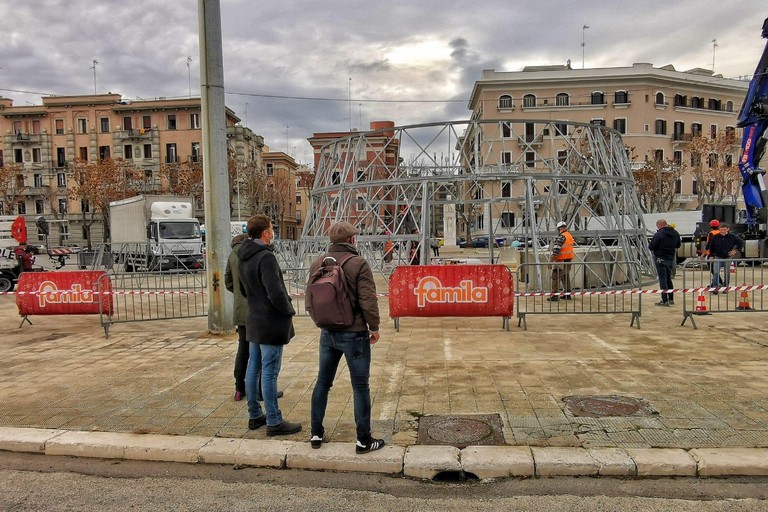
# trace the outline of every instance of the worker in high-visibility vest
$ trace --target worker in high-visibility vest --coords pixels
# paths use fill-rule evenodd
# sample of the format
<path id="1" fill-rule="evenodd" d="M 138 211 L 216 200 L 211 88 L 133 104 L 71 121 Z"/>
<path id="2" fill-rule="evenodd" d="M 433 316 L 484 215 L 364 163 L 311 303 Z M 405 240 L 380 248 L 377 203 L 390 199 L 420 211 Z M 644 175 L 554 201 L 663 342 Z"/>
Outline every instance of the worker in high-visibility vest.
<path id="1" fill-rule="evenodd" d="M 565 222 L 561 221 L 556 224 L 559 234 L 555 239 L 552 245 L 552 254 L 550 261 L 552 264 L 552 286 L 551 290 L 553 295 L 546 300 L 553 302 L 560 300 L 571 300 L 570 262 L 574 259 L 574 250 L 575 242 L 573 237 L 568 230 Z M 561 288 L 564 293 L 560 295 L 557 294 Z"/>

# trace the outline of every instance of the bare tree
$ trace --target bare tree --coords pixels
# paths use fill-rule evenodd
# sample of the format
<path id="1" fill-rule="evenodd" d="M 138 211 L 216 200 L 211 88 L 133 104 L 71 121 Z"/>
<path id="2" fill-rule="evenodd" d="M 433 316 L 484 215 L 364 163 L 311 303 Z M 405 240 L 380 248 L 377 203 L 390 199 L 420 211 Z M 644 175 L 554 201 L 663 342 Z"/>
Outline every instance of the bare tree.
<path id="1" fill-rule="evenodd" d="M 690 159 L 690 172 L 698 184 L 696 192 L 700 209 L 704 203 L 719 203 L 726 200 L 735 202 L 738 188 L 739 172 L 736 166 L 734 154 L 738 151 L 738 145 L 733 132 L 720 131 L 715 138 L 708 138 L 700 136 L 694 137 L 687 146 L 686 152 Z"/>
<path id="2" fill-rule="evenodd" d="M 635 189 L 642 209 L 645 213 L 666 212 L 672 209 L 674 201 L 676 181 L 682 176 L 683 166 L 674 164 L 670 159 L 664 162 L 655 160 L 644 163 L 643 167 L 632 172 L 635 182 Z"/>
<path id="3" fill-rule="evenodd" d="M 0 209 L 0 214 L 12 214 L 12 203 L 17 200 L 20 194 L 18 179 L 22 176 L 23 168 L 21 165 L 14 163 L 0 167 L 0 198 L 2 198 L 2 206 Z"/>
<path id="4" fill-rule="evenodd" d="M 161 165 L 160 174 L 161 187 L 168 193 L 183 196 L 192 196 L 198 205 L 203 205 L 204 191 L 204 179 L 203 166 L 202 162 L 184 161 L 185 162 L 165 163 Z"/>

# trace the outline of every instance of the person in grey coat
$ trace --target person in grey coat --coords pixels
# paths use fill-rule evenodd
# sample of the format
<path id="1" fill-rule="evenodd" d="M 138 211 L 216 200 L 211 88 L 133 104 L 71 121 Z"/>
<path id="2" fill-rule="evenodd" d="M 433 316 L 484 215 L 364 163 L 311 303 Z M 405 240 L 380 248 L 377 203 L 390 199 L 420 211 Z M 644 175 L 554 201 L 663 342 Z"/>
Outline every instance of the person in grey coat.
<path id="1" fill-rule="evenodd" d="M 235 388 L 234 400 L 239 401 L 246 397 L 245 379 L 249 356 L 249 343 L 246 336 L 246 330 L 247 300 L 243 295 L 240 289 L 240 283 L 238 269 L 238 252 L 243 241 L 248 238 L 246 234 L 240 234 L 233 238 L 231 244 L 232 250 L 228 258 L 225 271 L 225 286 L 227 290 L 233 293 L 234 300 L 233 315 L 233 322 L 237 329 L 238 337 L 238 346 L 235 358 L 234 368 Z"/>

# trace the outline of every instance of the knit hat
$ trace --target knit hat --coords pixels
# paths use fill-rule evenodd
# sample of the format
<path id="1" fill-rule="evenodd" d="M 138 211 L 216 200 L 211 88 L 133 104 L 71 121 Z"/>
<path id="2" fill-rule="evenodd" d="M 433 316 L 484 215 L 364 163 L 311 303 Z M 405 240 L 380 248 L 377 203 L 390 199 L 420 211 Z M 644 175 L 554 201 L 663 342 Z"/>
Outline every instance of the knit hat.
<path id="1" fill-rule="evenodd" d="M 330 227 L 328 232 L 329 240 L 333 243 L 347 242 L 349 238 L 357 234 L 358 232 L 354 226 L 348 222 L 338 222 Z"/>
<path id="2" fill-rule="evenodd" d="M 716 219 L 714 219 L 709 222 L 710 227 L 718 227 L 720 226 L 720 222 Z"/>

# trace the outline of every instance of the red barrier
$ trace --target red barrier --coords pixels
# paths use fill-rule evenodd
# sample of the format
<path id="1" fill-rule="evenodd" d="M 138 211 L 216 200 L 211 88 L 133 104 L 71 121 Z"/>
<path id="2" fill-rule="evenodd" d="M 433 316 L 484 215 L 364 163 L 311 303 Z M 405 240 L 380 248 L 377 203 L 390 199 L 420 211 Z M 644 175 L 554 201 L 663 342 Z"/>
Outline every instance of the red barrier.
<path id="1" fill-rule="evenodd" d="M 398 266 L 390 278 L 389 291 L 389 301 L 390 317 L 395 319 L 395 326 L 399 331 L 399 317 L 429 317 L 444 316 L 463 317 L 494 316 L 505 317 L 504 327 L 508 329 L 508 319 L 512 316 L 513 310 L 514 280 L 512 274 L 505 265 L 454 265 L 440 266 Z"/>
<path id="2" fill-rule="evenodd" d="M 56 272 L 23 272 L 19 279 L 16 294 L 16 302 L 20 315 L 26 317 L 30 315 L 93 314 L 105 313 L 111 314 L 113 305 L 111 292 L 112 288 L 109 279 L 101 281 L 101 291 L 99 287 L 99 278 L 106 273 L 102 271 L 60 271 Z"/>

